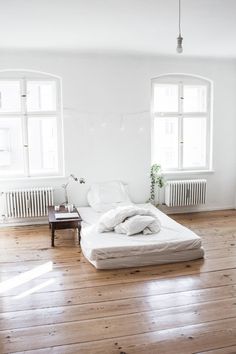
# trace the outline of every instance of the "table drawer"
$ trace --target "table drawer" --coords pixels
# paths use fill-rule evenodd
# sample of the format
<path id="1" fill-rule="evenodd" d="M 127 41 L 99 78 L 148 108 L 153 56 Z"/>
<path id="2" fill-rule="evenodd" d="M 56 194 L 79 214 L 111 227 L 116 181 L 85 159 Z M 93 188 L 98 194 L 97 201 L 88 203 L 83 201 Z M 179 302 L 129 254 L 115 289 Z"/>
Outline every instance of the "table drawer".
<path id="1" fill-rule="evenodd" d="M 55 230 L 62 229 L 78 228 L 78 226 L 80 223 L 79 219 L 74 221 L 67 221 L 59 222 L 55 222 L 53 226 Z"/>

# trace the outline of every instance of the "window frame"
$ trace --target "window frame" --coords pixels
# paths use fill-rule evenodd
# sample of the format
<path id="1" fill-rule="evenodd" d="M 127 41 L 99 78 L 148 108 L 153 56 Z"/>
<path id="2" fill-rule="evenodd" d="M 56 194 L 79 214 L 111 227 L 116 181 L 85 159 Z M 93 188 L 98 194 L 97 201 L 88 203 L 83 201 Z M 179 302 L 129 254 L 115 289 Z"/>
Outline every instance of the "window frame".
<path id="1" fill-rule="evenodd" d="M 155 159 L 156 154 L 154 150 L 155 148 L 154 123 L 157 118 L 170 117 L 178 118 L 178 168 L 163 168 L 163 173 L 178 173 L 191 172 L 195 173 L 204 172 L 211 172 L 213 168 L 212 163 L 212 115 L 213 109 L 212 105 L 213 87 L 212 81 L 206 78 L 199 76 L 187 74 L 163 74 L 151 80 L 151 164 L 158 163 Z M 206 118 L 206 162 L 205 166 L 189 167 L 183 167 L 183 118 L 201 118 Z M 154 87 L 158 84 L 177 84 L 179 88 L 178 103 L 178 112 L 154 112 Z M 196 84 L 204 86 L 207 88 L 206 112 L 183 112 L 183 95 L 183 89 L 184 85 L 193 85 L 198 86 Z"/>
<path id="2" fill-rule="evenodd" d="M 16 81 L 20 82 L 20 95 L 21 109 L 17 112 L 0 112 L 0 119 L 5 118 L 9 119 L 14 118 L 19 118 L 21 122 L 21 129 L 23 148 L 23 173 L 19 174 L 5 174 L 0 176 L 0 180 L 13 179 L 23 179 L 51 177 L 64 177 L 64 155 L 63 132 L 62 100 L 61 78 L 51 74 L 41 72 L 25 70 L 5 70 L 0 72 L 0 81 Z M 58 161 L 57 170 L 50 171 L 46 170 L 39 173 L 30 173 L 29 157 L 28 132 L 28 118 L 40 118 L 55 117 L 57 124 L 57 149 Z M 27 81 L 54 81 L 56 90 L 56 105 L 55 110 L 47 111 L 27 111 Z"/>

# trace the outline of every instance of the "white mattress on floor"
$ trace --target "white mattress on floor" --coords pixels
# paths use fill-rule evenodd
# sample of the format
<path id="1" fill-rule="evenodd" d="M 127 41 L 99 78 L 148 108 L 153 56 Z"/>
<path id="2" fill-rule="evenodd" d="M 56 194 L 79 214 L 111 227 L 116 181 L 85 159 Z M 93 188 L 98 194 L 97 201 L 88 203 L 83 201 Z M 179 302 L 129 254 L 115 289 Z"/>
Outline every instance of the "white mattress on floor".
<path id="1" fill-rule="evenodd" d="M 86 254 L 84 254 L 91 264 L 92 264 L 98 269 L 115 269 L 124 268 L 145 266 L 152 265 L 158 265 L 170 263 L 182 262 L 199 259 L 204 257 L 204 251 L 201 247 L 200 249 L 184 250 L 184 251 L 160 254 L 149 254 L 133 256 L 125 257 L 114 258 L 100 259 L 95 261 L 89 259 Z"/>
<path id="2" fill-rule="evenodd" d="M 81 237 L 81 244 L 82 250 L 85 255 L 91 262 L 110 259 L 146 255 L 155 255 L 156 258 L 159 255 L 170 255 L 176 252 L 178 252 L 201 249 L 201 238 L 196 235 L 195 233 L 176 222 L 150 204 L 146 204 L 145 206 L 152 209 L 157 215 L 161 223 L 161 230 L 158 234 L 146 235 L 140 234 L 131 237 L 123 234 L 118 234 L 114 232 L 100 233 L 97 230 L 97 223 L 102 214 L 101 213 L 97 213 L 89 207 L 79 208 L 80 215 L 84 221 L 82 224 Z M 199 254 L 203 255 L 202 249 Z M 145 205 L 139 205 L 143 207 Z"/>
<path id="3" fill-rule="evenodd" d="M 89 207 L 79 207 L 78 210 L 82 219 L 84 223 L 91 225 L 96 223 L 98 222 L 100 218 L 104 213 L 100 213 L 95 211 L 93 208 Z"/>

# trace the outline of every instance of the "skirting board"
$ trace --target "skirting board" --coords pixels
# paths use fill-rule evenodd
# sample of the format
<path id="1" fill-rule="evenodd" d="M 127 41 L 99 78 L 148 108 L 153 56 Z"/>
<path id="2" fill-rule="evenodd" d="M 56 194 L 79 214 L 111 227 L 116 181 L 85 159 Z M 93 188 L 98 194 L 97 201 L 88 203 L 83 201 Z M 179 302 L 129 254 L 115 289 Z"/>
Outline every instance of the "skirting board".
<path id="1" fill-rule="evenodd" d="M 169 215 L 173 214 L 188 213 L 204 212 L 221 210 L 225 210 L 236 209 L 236 207 L 235 205 L 223 206 L 209 206 L 203 205 L 199 206 L 179 207 L 168 207 L 165 205 L 160 205 L 158 208 L 163 212 Z"/>
<path id="2" fill-rule="evenodd" d="M 225 210 L 236 209 L 236 205 L 222 206 L 213 207 L 202 205 L 203 206 L 175 207 L 168 207 L 164 205 L 160 205 L 158 208 L 163 212 L 169 215 L 173 214 L 188 213 L 205 212 L 210 211 Z M 44 224 L 48 224 L 48 220 L 46 216 L 41 218 L 29 219 L 13 220 L 6 222 L 0 222 L 0 228 L 6 227 L 25 226 Z"/>
<path id="3" fill-rule="evenodd" d="M 40 218 L 27 219 L 13 220 L 8 220 L 7 222 L 1 221 L 0 224 L 0 228 L 7 227 L 23 226 L 27 226 L 43 224 L 48 224 L 48 218 L 46 217 L 42 217 Z"/>

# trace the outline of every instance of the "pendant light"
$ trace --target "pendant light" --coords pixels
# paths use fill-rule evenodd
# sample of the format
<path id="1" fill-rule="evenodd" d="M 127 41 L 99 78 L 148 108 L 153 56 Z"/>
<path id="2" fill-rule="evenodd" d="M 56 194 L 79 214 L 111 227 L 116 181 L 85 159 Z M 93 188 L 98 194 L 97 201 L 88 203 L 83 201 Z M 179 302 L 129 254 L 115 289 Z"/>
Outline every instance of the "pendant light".
<path id="1" fill-rule="evenodd" d="M 181 0 L 179 0 L 179 36 L 177 38 L 177 47 L 176 49 L 177 53 L 181 54 L 183 51 L 182 43 L 183 41 L 183 37 L 181 35 Z"/>

